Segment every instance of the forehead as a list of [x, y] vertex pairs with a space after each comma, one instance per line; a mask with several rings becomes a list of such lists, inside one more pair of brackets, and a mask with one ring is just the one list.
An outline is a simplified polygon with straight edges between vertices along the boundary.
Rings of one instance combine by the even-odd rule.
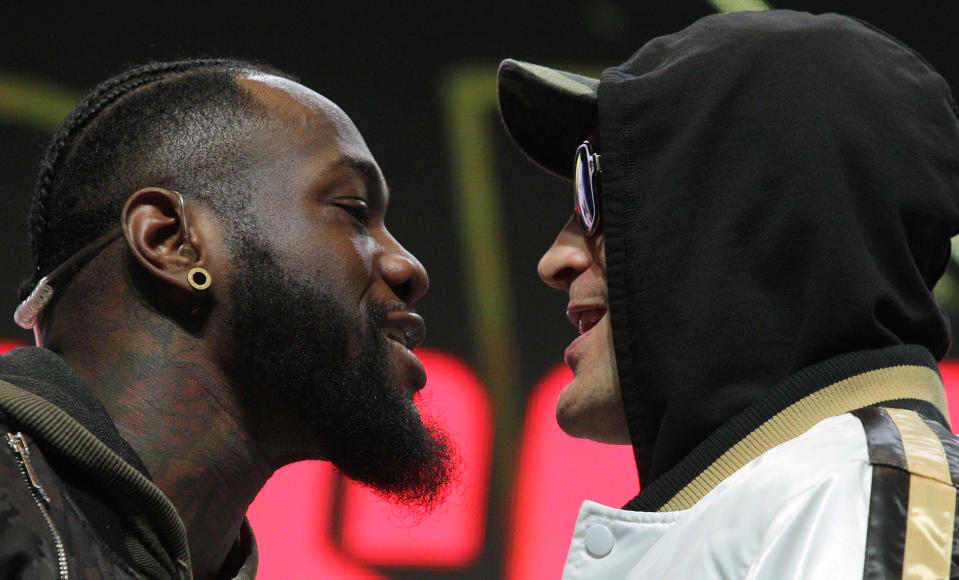
[[381, 172], [359, 131], [343, 110], [330, 100], [305, 86], [289, 79], [260, 73], [241, 77], [237, 81], [269, 109], [270, 117], [266, 129], [255, 138], [254, 149], [257, 153], [260, 182], [259, 194], [254, 196], [268, 198], [258, 203], [271, 206], [294, 200], [286, 199], [289, 195], [308, 194], [320, 187], [334, 174], [350, 171], [379, 192], [386, 192], [386, 185]]
[[348, 157], [373, 161], [372, 155], [359, 131], [343, 110], [332, 101], [300, 83], [282, 77], [261, 73], [252, 73], [238, 79], [239, 83], [271, 110], [274, 131], [290, 135], [290, 145], [300, 146], [305, 145], [315, 148], [337, 149]]

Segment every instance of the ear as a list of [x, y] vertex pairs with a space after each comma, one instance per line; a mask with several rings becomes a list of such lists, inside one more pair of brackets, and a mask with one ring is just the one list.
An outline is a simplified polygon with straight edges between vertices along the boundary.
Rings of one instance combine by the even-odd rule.
[[159, 281], [191, 293], [197, 292], [189, 285], [187, 275], [192, 268], [203, 265], [203, 233], [190, 225], [194, 222], [189, 213], [190, 209], [184, 206], [178, 193], [160, 188], [150, 187], [141, 189], [130, 196], [122, 210], [121, 221], [124, 236], [133, 255], [147, 273]]

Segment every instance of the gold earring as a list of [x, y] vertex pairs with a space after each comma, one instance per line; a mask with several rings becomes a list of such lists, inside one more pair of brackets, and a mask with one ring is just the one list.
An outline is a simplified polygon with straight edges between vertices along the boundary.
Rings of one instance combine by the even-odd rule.
[[204, 290], [210, 287], [212, 280], [211, 276], [207, 270], [201, 267], [193, 267], [188, 273], [188, 282], [193, 289], [198, 290]]

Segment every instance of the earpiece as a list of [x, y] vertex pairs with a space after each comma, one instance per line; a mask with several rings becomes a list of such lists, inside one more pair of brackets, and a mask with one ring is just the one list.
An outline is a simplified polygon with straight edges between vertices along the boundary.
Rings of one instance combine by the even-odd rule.
[[[198, 255], [191, 243], [187, 215], [183, 198], [179, 192], [174, 191], [177, 197], [181, 216], [183, 243], [178, 247], [177, 252], [180, 256], [184, 257], [193, 262], [198, 261]], [[192, 288], [199, 291], [206, 290], [212, 283], [212, 278], [208, 271], [201, 267], [195, 267], [188, 271], [187, 278], [188, 282]]]
[[54, 294], [54, 289], [47, 281], [47, 277], [43, 277], [37, 284], [30, 294], [16, 309], [14, 315], [14, 320], [17, 325], [25, 329], [30, 329], [36, 326], [38, 316], [40, 312], [52, 298]]
[[194, 263], [198, 260], [198, 256], [190, 241], [190, 231], [187, 214], [185, 208], [185, 203], [181, 194], [176, 191], [172, 191], [176, 196], [179, 207], [181, 219], [181, 227], [183, 239], [183, 243], [178, 248], [177, 253]]

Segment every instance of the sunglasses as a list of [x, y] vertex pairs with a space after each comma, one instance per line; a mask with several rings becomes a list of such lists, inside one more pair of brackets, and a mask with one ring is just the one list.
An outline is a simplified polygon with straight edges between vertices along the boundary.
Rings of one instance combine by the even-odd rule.
[[586, 236], [592, 236], [597, 230], [600, 220], [600, 200], [601, 184], [600, 175], [602, 171], [600, 164], [600, 155], [594, 152], [591, 145], [588, 141], [584, 141], [576, 150], [574, 161], [574, 205], [577, 216]]

